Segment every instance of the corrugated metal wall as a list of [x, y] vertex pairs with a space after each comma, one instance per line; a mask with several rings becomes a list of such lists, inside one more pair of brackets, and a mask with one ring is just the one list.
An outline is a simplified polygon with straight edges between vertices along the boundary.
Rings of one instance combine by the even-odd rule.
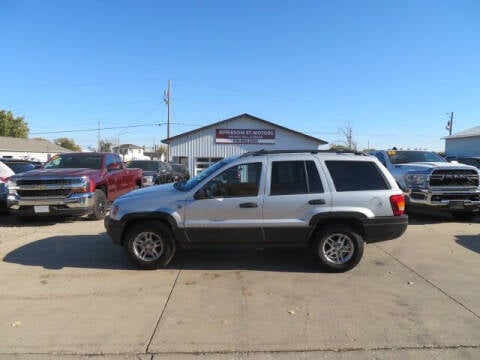
[[269, 126], [263, 122], [259, 122], [249, 117], [242, 117], [220, 125], [219, 128], [240, 129], [275, 129], [275, 144], [215, 144], [216, 127], [209, 127], [198, 132], [175, 139], [170, 144], [170, 157], [188, 157], [188, 166], [191, 174], [195, 176], [195, 159], [199, 157], [218, 158], [223, 158], [241, 154], [245, 152], [263, 149], [271, 150], [292, 149], [317, 149], [319, 145], [315, 140], [285, 130], [274, 126]]
[[469, 138], [446, 139], [445, 149], [446, 155], [451, 156], [480, 156], [480, 137], [471, 137]]

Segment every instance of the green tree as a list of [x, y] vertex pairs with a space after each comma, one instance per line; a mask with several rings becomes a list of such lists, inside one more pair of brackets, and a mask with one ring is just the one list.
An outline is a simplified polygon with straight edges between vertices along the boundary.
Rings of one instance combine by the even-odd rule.
[[54, 142], [55, 144], [67, 149], [69, 149], [73, 151], [81, 151], [81, 147], [75, 143], [73, 139], [65, 138], [57, 138], [59, 139], [55, 139]]
[[348, 146], [332, 143], [329, 149], [329, 150], [334, 151], [342, 152], [343, 151], [352, 151], [352, 150], [348, 148]]
[[106, 140], [101, 140], [100, 143], [100, 151], [103, 152], [111, 152], [112, 150], [112, 143]]
[[1, 110], [0, 113], [0, 136], [14, 137], [21, 138], [28, 138], [29, 130], [28, 124], [24, 121], [24, 117], [15, 117], [11, 111], [7, 111]]

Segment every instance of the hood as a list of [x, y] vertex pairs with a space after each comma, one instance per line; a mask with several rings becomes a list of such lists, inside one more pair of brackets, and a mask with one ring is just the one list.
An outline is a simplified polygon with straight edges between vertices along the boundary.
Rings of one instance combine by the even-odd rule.
[[155, 171], [145, 171], [144, 169], [143, 174], [145, 176], [156, 176], [157, 174], [157, 172]]
[[444, 162], [416, 162], [414, 163], [410, 163], [394, 165], [395, 169], [402, 169], [402, 171], [426, 171], [432, 169], [440, 168], [453, 169], [469, 169], [473, 167], [456, 163]]
[[172, 183], [167, 184], [158, 185], [135, 190], [123, 195], [115, 200], [113, 206], [117, 206], [120, 208], [118, 215], [120, 219], [125, 214], [143, 212], [149, 212], [160, 211], [170, 213], [177, 211], [179, 204], [183, 204], [188, 194], [188, 193], [177, 190]]
[[20, 178], [25, 179], [46, 178], [53, 177], [51, 178], [62, 177], [75, 177], [90, 176], [98, 173], [102, 170], [98, 170], [86, 168], [62, 168], [60, 169], [42, 169], [34, 170], [24, 173], [12, 177], [12, 179]]
[[128, 193], [121, 196], [115, 201], [119, 202], [130, 201], [138, 199], [147, 199], [152, 197], [156, 198], [168, 196], [180, 193], [182, 193], [174, 188], [173, 183], [165, 184], [147, 187], [128, 192]]

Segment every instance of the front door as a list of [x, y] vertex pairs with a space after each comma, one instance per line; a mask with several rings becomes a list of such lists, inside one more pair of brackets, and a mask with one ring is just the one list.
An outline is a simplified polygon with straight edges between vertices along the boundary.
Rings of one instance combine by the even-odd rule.
[[251, 162], [232, 166], [210, 180], [196, 193], [195, 198], [187, 202], [185, 209], [185, 229], [189, 238], [192, 243], [229, 243], [233, 244], [258, 243], [263, 241], [262, 228], [262, 216], [263, 196], [260, 185], [264, 182], [265, 175], [264, 166], [261, 162]]

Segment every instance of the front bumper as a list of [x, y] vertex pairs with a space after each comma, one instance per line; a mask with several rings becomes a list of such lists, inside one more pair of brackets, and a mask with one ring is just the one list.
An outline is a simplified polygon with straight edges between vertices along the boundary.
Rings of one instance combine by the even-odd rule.
[[106, 216], [104, 219], [104, 225], [107, 231], [108, 236], [109, 235], [113, 242], [119, 245], [122, 245], [122, 240], [124, 229], [125, 223], [121, 221], [113, 220], [110, 216]]
[[92, 211], [95, 201], [93, 192], [91, 193], [85, 193], [73, 194], [68, 197], [23, 197], [21, 198], [16, 195], [8, 195], [7, 202], [10, 213], [20, 215], [45, 215], [60, 214], [77, 215], [86, 214]]
[[418, 189], [414, 188], [405, 192], [406, 199], [408, 205], [413, 206], [429, 207], [438, 209], [442, 209], [454, 211], [478, 211], [480, 204], [480, 190], [476, 189], [471, 191], [459, 190], [440, 190]]

